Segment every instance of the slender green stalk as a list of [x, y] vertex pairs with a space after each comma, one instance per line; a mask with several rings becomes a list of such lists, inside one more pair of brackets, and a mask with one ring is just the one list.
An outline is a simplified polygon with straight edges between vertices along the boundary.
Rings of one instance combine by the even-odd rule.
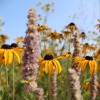
[[8, 100], [9, 100], [9, 88], [8, 75], [8, 67], [6, 67], [6, 82], [7, 92]]
[[69, 91], [69, 87], [68, 74], [69, 62], [69, 56], [67, 60], [66, 73], [66, 78], [65, 83], [66, 81], [65, 86], [65, 100], [69, 100], [70, 95]]
[[[70, 95], [69, 91], [69, 87], [68, 74], [69, 63], [70, 61], [68, 56], [67, 62], [66, 71], [66, 78], [65, 83], [66, 81], [65, 86], [65, 100], [69, 99]], [[71, 34], [69, 38], [69, 39], [68, 52], [70, 52], [70, 46]]]
[[50, 100], [50, 75], [48, 73], [48, 100]]
[[57, 100], [57, 79], [56, 72], [56, 68], [53, 68], [53, 73], [50, 78], [50, 87], [51, 85], [50, 90], [51, 88], [50, 93], [50, 97], [52, 97], [52, 99], [50, 100]]
[[13, 94], [12, 92], [13, 96], [13, 100], [14, 100], [15, 96], [15, 83], [14, 85], [15, 81], [14, 77], [15, 79], [14, 67], [14, 61], [12, 65], [12, 70], [13, 82]]
[[68, 52], [70, 52], [70, 46], [71, 34], [68, 41], [69, 42], [68, 47]]
[[[0, 87], [3, 87], [1, 86], [2, 84], [2, 71], [3, 63], [0, 67]], [[3, 97], [3, 95], [1, 94], [3, 94], [1, 90], [0, 94], [1, 96], [1, 100]]]

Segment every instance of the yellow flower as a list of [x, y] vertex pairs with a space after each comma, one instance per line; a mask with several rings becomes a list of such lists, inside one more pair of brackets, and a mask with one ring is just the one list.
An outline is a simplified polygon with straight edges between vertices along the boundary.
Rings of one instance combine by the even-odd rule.
[[64, 58], [72, 57], [72, 54], [69, 52], [68, 52], [65, 54], [57, 57], [57, 59]]
[[[90, 87], [91, 83], [92, 82], [86, 82], [84, 85], [85, 90], [86, 89]], [[97, 84], [97, 87], [100, 88], [100, 84]]]
[[53, 32], [49, 32], [48, 35], [49, 36], [53, 39], [55, 40], [58, 39], [63, 38], [62, 35], [63, 34], [58, 33], [55, 31]]
[[83, 46], [83, 51], [81, 52], [87, 53], [87, 50], [94, 50], [96, 48], [92, 45], [87, 44], [89, 43], [85, 43]]
[[1, 34], [0, 37], [0, 48], [2, 46], [9, 37], [7, 35]]
[[79, 36], [80, 38], [85, 39], [86, 37], [86, 36], [85, 32], [82, 32]]
[[11, 45], [5, 44], [3, 45], [2, 46], [0, 50], [0, 63], [3, 63], [7, 66], [13, 62], [14, 56], [16, 56], [19, 64], [20, 62], [20, 58], [17, 52], [12, 48], [11, 49]]
[[90, 82], [86, 82], [84, 85], [85, 90], [86, 89], [89, 88], [90, 84], [92, 83]]
[[90, 70], [90, 74], [98, 72], [96, 71], [98, 70], [96, 61], [94, 60], [93, 59], [91, 56], [86, 56], [85, 58], [79, 57], [77, 57], [73, 60], [75, 61], [73, 62], [78, 64], [78, 70], [82, 69], [80, 70], [84, 71], [87, 65], [89, 64]]
[[3, 35], [0, 35], [1, 38], [6, 40], [6, 39], [10, 38], [6, 35], [2, 34]]
[[98, 49], [94, 54], [94, 59], [95, 57], [96, 61], [100, 62], [100, 49]]
[[46, 54], [45, 57], [40, 59], [41, 62], [40, 67], [40, 72], [42, 75], [45, 70], [46, 74], [48, 74], [52, 75], [53, 73], [53, 69], [55, 66], [56, 70], [56, 74], [57, 74], [61, 73], [62, 69], [62, 68], [59, 62], [56, 58], [53, 58], [53, 56], [48, 54]]
[[72, 32], [65, 30], [62, 31], [62, 32], [66, 38], [70, 38], [70, 37], [72, 33]]
[[98, 19], [99, 24], [96, 24], [97, 30], [99, 30], [100, 33], [100, 19]]
[[52, 29], [44, 25], [41, 25], [40, 27], [39, 23], [37, 28], [38, 32], [41, 32], [45, 30], [47, 31]]
[[11, 45], [11, 49], [12, 49], [16, 52], [17, 52], [20, 57], [22, 57], [23, 53], [23, 48], [21, 47], [17, 47], [19, 46], [15, 43], [12, 43]]
[[77, 30], [77, 27], [76, 26], [73, 22], [71, 23], [67, 26], [65, 28], [72, 30], [70, 31]]
[[17, 43], [22, 43], [24, 39], [22, 38], [24, 37], [18, 37], [15, 39]]

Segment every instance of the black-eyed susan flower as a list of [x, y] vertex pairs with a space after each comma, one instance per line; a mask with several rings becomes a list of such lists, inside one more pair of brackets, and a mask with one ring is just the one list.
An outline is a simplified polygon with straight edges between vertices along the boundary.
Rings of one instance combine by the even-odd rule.
[[97, 25], [96, 23], [97, 31], [98, 29], [100, 33], [100, 20], [99, 18], [98, 21], [99, 23]]
[[62, 55], [57, 57], [57, 59], [64, 58], [72, 57], [72, 54], [69, 52], [66, 53]]
[[18, 37], [15, 39], [17, 43], [22, 43], [24, 39], [22, 38], [24, 37]]
[[44, 25], [40, 25], [38, 24], [37, 28], [38, 32], [41, 32], [46, 30], [47, 31], [52, 29]]
[[70, 31], [77, 30], [77, 28], [75, 24], [76, 23], [71, 22], [73, 23], [68, 24], [65, 28], [72, 30]]
[[0, 36], [3, 40], [9, 39], [10, 38], [6, 35], [2, 34]]
[[72, 33], [73, 32], [71, 32], [67, 30], [63, 30], [62, 32], [66, 38], [70, 38], [70, 37]]
[[87, 56], [84, 58], [80, 57], [76, 57], [74, 61], [74, 63], [77, 63], [78, 65], [78, 70], [82, 69], [80, 70], [84, 71], [85, 70], [87, 65], [89, 65], [90, 69], [90, 74], [98, 72], [96, 71], [98, 70], [96, 61], [94, 60], [93, 59], [91, 56]]
[[88, 45], [90, 44], [87, 43], [83, 44], [83, 51], [81, 52], [86, 53], [88, 51], [86, 50], [91, 50], [91, 51], [95, 49], [96, 48], [92, 45]]
[[40, 67], [40, 72], [42, 75], [45, 70], [46, 74], [48, 74], [52, 75], [53, 73], [54, 66], [56, 69], [56, 74], [57, 74], [61, 73], [62, 69], [62, 68], [59, 62], [56, 58], [53, 58], [53, 56], [49, 54], [46, 54], [45, 57], [40, 59], [41, 62]]
[[5, 44], [3, 44], [0, 50], [0, 59], [1, 61], [0, 62], [5, 64], [7, 66], [13, 62], [14, 56], [18, 57], [17, 58], [18, 63], [20, 63], [20, 58], [17, 52], [11, 48], [11, 45]]
[[96, 50], [96, 52], [94, 53], [94, 57], [96, 60], [96, 61], [100, 62], [100, 49]]
[[85, 39], [86, 37], [86, 36], [85, 32], [81, 32], [81, 34], [79, 36], [80, 38]]
[[10, 38], [6, 35], [2, 34], [0, 36], [0, 47], [4, 44], [7, 39], [8, 39]]
[[[90, 82], [86, 82], [83, 87], [86, 89], [90, 87], [91, 83], [91, 80]], [[100, 88], [100, 84], [97, 84], [97, 87]]]
[[63, 38], [62, 34], [61, 34], [57, 32], [56, 33], [56, 29], [54, 32], [49, 32], [48, 35], [49, 36], [54, 40], [58, 39]]

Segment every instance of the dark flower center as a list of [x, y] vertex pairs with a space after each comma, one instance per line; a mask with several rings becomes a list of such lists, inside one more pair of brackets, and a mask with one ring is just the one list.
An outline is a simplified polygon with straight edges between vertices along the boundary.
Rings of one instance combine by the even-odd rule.
[[83, 34], [85, 35], [85, 32], [80, 33]]
[[4, 37], [4, 35], [0, 35], [2, 37]]
[[1, 49], [11, 49], [11, 46], [7, 44], [3, 44], [1, 47]]
[[68, 25], [70, 26], [75, 26], [75, 24], [73, 22]]
[[11, 49], [13, 46], [15, 48], [19, 46], [15, 43], [12, 43], [11, 45]]
[[40, 26], [40, 24], [37, 25]]
[[85, 45], [90, 45], [87, 43], [85, 43]]
[[68, 52], [68, 54], [71, 54], [71, 52]]
[[88, 60], [93, 60], [93, 57], [90, 56], [86, 56], [85, 59]]
[[46, 60], [52, 60], [53, 58], [53, 56], [49, 54], [46, 54], [44, 58]]

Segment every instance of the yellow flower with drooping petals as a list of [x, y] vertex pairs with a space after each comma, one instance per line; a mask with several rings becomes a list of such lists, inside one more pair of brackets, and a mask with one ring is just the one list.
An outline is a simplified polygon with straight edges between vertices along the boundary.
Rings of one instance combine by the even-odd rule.
[[100, 33], [100, 20], [99, 18], [98, 21], [99, 23], [97, 25], [96, 23], [97, 31], [98, 29]]
[[65, 30], [63, 30], [62, 33], [63, 33], [65, 37], [69, 39], [72, 34], [72, 32]]
[[69, 24], [64, 28], [70, 29], [71, 31], [78, 30], [75, 24], [73, 22]]
[[48, 32], [48, 36], [52, 37], [50, 38], [54, 40], [63, 38], [62, 34], [61, 34], [57, 32], [56, 33], [56, 29], [54, 32]]
[[7, 66], [13, 62], [14, 56], [18, 57], [17, 58], [18, 63], [20, 63], [20, 58], [17, 52], [11, 48], [11, 45], [5, 44], [3, 44], [0, 50], [0, 63], [3, 63]]
[[86, 37], [86, 36], [85, 32], [81, 32], [81, 34], [79, 36], [80, 38], [85, 39]]
[[40, 59], [41, 63], [40, 66], [40, 70], [41, 76], [44, 72], [45, 70], [46, 74], [48, 74], [52, 75], [53, 73], [54, 66], [56, 69], [56, 74], [57, 74], [61, 73], [62, 69], [62, 68], [59, 62], [56, 58], [53, 58], [53, 56], [49, 54], [46, 54], [45, 57]]
[[91, 56], [87, 56], [85, 58], [79, 57], [77, 57], [74, 59], [74, 63], [78, 64], [78, 70], [82, 69], [80, 70], [84, 71], [85, 70], [87, 65], [89, 64], [90, 70], [90, 74], [96, 73], [98, 69], [97, 66], [98, 66], [96, 61], [94, 60], [93, 59]]
[[44, 25], [40, 25], [38, 24], [37, 28], [38, 32], [41, 32], [46, 30], [47, 31], [52, 29]]
[[22, 43], [24, 40], [24, 38], [22, 37], [18, 37], [15, 39], [17, 43]]
[[0, 47], [4, 44], [7, 39], [8, 39], [10, 38], [6, 35], [2, 34], [0, 36]]
[[98, 63], [99, 61], [100, 63], [100, 49], [99, 49], [94, 53], [94, 57]]
[[57, 57], [57, 59], [64, 58], [72, 57], [72, 54], [69, 52], [68, 52], [63, 55]]

